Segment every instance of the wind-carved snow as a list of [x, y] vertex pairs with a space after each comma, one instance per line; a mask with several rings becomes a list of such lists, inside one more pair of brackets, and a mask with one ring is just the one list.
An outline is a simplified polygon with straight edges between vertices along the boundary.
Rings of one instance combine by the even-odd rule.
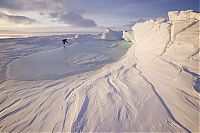
[[89, 54], [91, 55], [84, 54], [80, 54], [76, 56], [69, 59], [68, 62], [73, 66], [83, 66], [87, 67], [89, 65], [91, 66], [100, 61], [104, 60], [108, 60], [109, 58], [102, 56], [104, 55], [98, 54]]
[[[199, 110], [199, 90], [191, 86], [199, 86], [199, 61], [196, 56], [199, 54], [199, 17], [200, 15], [196, 13], [185, 11], [179, 13], [179, 20], [170, 19], [170, 23], [158, 23], [155, 21], [151, 20], [142, 24], [136, 24], [133, 28], [134, 35], [136, 40], [136, 44], [135, 55], [137, 59], [137, 65], [150, 83], [154, 85], [155, 89], [160, 96], [166, 104], [168, 109], [170, 110], [174, 118], [182, 124], [182, 126], [191, 131], [198, 131], [199, 123], [199, 116], [198, 118]], [[188, 19], [185, 14], [190, 14], [190, 16], [195, 16], [195, 13], [197, 19]], [[142, 30], [149, 31], [142, 35]], [[184, 16], [182, 20], [180, 16]], [[169, 15], [173, 15], [170, 12]], [[152, 34], [153, 36], [148, 36]]]
[[[191, 20], [187, 18], [183, 21], [174, 21], [166, 22], [151, 20], [141, 23], [135, 25], [131, 34], [134, 34], [135, 43], [122, 58], [122, 59], [114, 63], [105, 66], [97, 71], [89, 72], [73, 76], [58, 80], [34, 81], [19, 81], [11, 80], [4, 82], [0, 85], [1, 89], [0, 100], [0, 123], [1, 131], [30, 132], [36, 131], [69, 132], [80, 132], [99, 131], [103, 132], [108, 131], [132, 131], [183, 132], [199, 132], [199, 93], [198, 89], [199, 83], [198, 65], [199, 61], [198, 57], [199, 47], [199, 19]], [[179, 12], [180, 15], [186, 12]]]

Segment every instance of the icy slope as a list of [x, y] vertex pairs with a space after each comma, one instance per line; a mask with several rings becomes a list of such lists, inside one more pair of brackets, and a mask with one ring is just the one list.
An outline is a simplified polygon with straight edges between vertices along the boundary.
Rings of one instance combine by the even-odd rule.
[[[165, 22], [152, 20], [137, 24], [133, 27], [133, 31], [135, 43], [128, 51], [121, 60], [112, 64], [106, 66], [96, 71], [52, 81], [14, 81], [12, 80], [4, 82], [0, 85], [0, 125], [1, 131], [21, 131], [25, 132], [42, 131], [56, 132], [65, 131], [119, 131], [165, 131], [178, 132], [189, 131], [198, 132], [199, 124], [199, 90], [196, 88], [199, 84], [199, 76], [197, 72], [197, 68], [199, 45], [197, 37], [199, 36], [199, 20], [192, 20], [192, 25], [187, 18], [185, 21], [175, 21]], [[177, 49], [179, 52], [173, 52], [173, 49]], [[175, 37], [171, 37], [173, 32]], [[177, 22], [181, 24], [176, 25]], [[177, 28], [179, 30], [172, 30]]]

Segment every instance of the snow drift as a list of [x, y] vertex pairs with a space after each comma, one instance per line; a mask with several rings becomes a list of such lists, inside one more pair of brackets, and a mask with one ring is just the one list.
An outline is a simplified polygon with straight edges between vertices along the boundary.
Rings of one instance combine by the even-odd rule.
[[136, 43], [135, 50], [135, 55], [136, 59], [137, 67], [147, 79], [155, 88], [155, 89], [160, 96], [165, 102], [172, 114], [183, 126], [191, 131], [198, 131], [199, 123], [199, 119], [198, 115], [199, 111], [199, 98], [198, 98], [200, 90], [196, 87], [199, 86], [199, 40], [200, 36], [199, 31], [199, 23], [200, 17], [199, 13], [195, 13], [191, 11], [183, 11], [179, 12], [169, 12], [169, 23], [151, 20], [142, 23], [138, 23], [133, 27], [134, 37]]
[[113, 131], [132, 131], [183, 132], [199, 132], [199, 82], [198, 65], [199, 61], [198, 57], [199, 51], [199, 12], [194, 19], [189, 19], [192, 17], [184, 17], [184, 20], [179, 21], [176, 17], [186, 16], [194, 13], [190, 10], [185, 12], [169, 12], [170, 16], [176, 16], [167, 22], [161, 21], [151, 20], [134, 25], [132, 32], [127, 32], [130, 34], [124, 36], [126, 40], [134, 40], [134, 44], [123, 57], [122, 59], [112, 64], [107, 65], [96, 71], [81, 74], [58, 80], [36, 81], [21, 81], [9, 80], [1, 84], [0, 101], [0, 126], [2, 131], [29, 132], [37, 131], [66, 132], [79, 132], [102, 131], [100, 132]]

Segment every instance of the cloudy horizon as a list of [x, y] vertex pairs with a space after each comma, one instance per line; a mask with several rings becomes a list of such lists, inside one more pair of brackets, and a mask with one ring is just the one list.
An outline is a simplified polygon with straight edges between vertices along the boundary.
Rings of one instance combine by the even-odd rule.
[[70, 31], [82, 29], [87, 29], [91, 30], [100, 29], [103, 27], [118, 26], [127, 25], [134, 21], [142, 18], [143, 19], [153, 18], [160, 17], [166, 17], [169, 10], [186, 10], [190, 9], [199, 11], [199, 0], [142, 0], [102, 0], [100, 1], [94, 0], [34, 0], [30, 1], [24, 0], [0, 0], [0, 30], [25, 29], [37, 28], [41, 30], [49, 29], [51, 31], [61, 30], [66, 31]]

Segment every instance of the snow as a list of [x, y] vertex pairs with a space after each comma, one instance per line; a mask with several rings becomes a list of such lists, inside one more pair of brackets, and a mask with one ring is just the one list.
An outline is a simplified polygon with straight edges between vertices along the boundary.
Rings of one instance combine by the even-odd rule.
[[123, 39], [130, 42], [135, 42], [134, 35], [133, 31], [123, 31]]
[[121, 31], [115, 31], [107, 28], [106, 31], [101, 34], [94, 35], [88, 34], [76, 34], [74, 38], [76, 40], [100, 40], [98, 39], [107, 40], [122, 40], [122, 38], [123, 32]]
[[[197, 21], [200, 15], [189, 11], [185, 11], [171, 17], [169, 22], [154, 20], [150, 20], [134, 25], [131, 32], [126, 33], [123, 37], [134, 42], [127, 52], [119, 61], [109, 64], [98, 70], [72, 76], [57, 80], [27, 81], [8, 80], [0, 84], [1, 91], [0, 94], [0, 126], [2, 131], [29, 132], [81, 132], [137, 132], [199, 132], [199, 70], [198, 66], [199, 62], [199, 20]], [[107, 33], [111, 33], [109, 29], [102, 38], [108, 39], [110, 37]], [[191, 14], [196, 14], [195, 19], [191, 19]], [[187, 17], [179, 17], [183, 15]]]
[[195, 20], [200, 20], [200, 17], [198, 12], [194, 12], [193, 10], [188, 10], [184, 11], [172, 11], [168, 12], [169, 20], [172, 21], [177, 21], [186, 20], [186, 21], [190, 20], [194, 21]]
[[84, 34], [76, 34], [74, 38], [76, 40], [74, 41], [81, 40], [89, 40], [100, 39], [100, 35], [96, 34], [98, 35]]
[[[193, 86], [193, 84], [199, 84], [199, 76], [195, 76], [199, 74], [199, 65], [198, 67], [199, 60], [194, 59], [199, 53], [199, 21], [191, 20], [191, 17], [184, 17], [187, 12], [180, 12], [178, 19], [170, 19], [171, 23], [156, 23], [156, 21], [151, 20], [143, 23], [137, 24], [133, 27], [133, 30], [136, 42], [135, 55], [137, 59], [137, 66], [142, 72], [147, 79], [154, 85], [155, 89], [165, 102], [175, 119], [180, 122], [183, 126], [191, 131], [198, 131], [199, 123], [198, 111], [195, 107], [199, 108], [198, 92]], [[192, 67], [189, 67], [188, 62], [193, 62]], [[179, 20], [180, 16], [184, 16], [183, 18]], [[194, 13], [189, 12], [189, 15], [189, 16]], [[187, 98], [184, 101], [183, 97]], [[199, 14], [195, 16], [199, 16]], [[189, 71], [186, 70], [189, 69]], [[195, 81], [198, 80], [198, 82]]]
[[106, 31], [102, 34], [101, 39], [108, 40], [121, 40], [122, 38], [123, 32], [121, 31], [115, 31], [110, 29], [106, 29]]

